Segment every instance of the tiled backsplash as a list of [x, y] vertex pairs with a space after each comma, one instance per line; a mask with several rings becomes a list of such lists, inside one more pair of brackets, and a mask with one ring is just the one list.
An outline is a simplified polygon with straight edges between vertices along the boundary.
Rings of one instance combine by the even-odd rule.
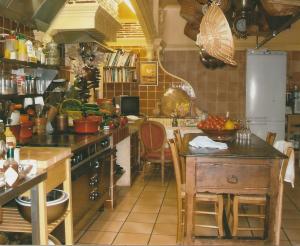
[[199, 53], [196, 51], [165, 51], [164, 64], [165, 68], [170, 72], [188, 80], [194, 89], [197, 98], [196, 103], [199, 108], [208, 112], [211, 114], [225, 115], [228, 110], [233, 118], [244, 118], [245, 98], [245, 52], [236, 52], [235, 58], [237, 62], [237, 67], [226, 66], [219, 69], [211, 70], [204, 67], [200, 60]]
[[[163, 64], [167, 71], [189, 81], [194, 89], [196, 96], [196, 105], [201, 109], [211, 114], [225, 115], [228, 110], [233, 118], [241, 119], [245, 117], [245, 93], [246, 59], [246, 55], [245, 51], [236, 51], [235, 58], [238, 64], [236, 67], [226, 66], [223, 68], [212, 70], [205, 68], [200, 61], [199, 55], [197, 51], [165, 51]], [[148, 115], [153, 115], [153, 110], [157, 102], [159, 102], [163, 94], [170, 86], [178, 84], [178, 80], [174, 79], [159, 69], [159, 77], [157, 86], [142, 86], [138, 84], [125, 85], [119, 84], [109, 84], [105, 95], [111, 98], [114, 94], [113, 85], [117, 96], [122, 91], [120, 86], [123, 86], [123, 94], [134, 95], [140, 96], [141, 104], [141, 112]], [[288, 52], [288, 70], [287, 87], [292, 87], [296, 84], [300, 88], [300, 51]]]

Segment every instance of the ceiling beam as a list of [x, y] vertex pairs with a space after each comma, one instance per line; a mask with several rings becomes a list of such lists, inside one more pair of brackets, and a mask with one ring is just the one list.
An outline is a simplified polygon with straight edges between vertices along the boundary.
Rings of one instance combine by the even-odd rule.
[[300, 6], [300, 0], [271, 0], [270, 3], [279, 4], [283, 4], [295, 6]]

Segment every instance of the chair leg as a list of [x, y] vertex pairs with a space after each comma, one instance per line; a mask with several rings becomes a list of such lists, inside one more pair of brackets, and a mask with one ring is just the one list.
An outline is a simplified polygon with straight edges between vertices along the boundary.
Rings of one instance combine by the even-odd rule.
[[222, 195], [218, 195], [218, 225], [219, 237], [223, 237], [224, 236], [223, 227], [223, 212], [224, 206], [223, 201], [223, 197]]
[[182, 226], [183, 222], [182, 207], [182, 203], [181, 199], [178, 199], [177, 202], [177, 236], [176, 241], [177, 243], [181, 243], [182, 242], [183, 234]]
[[235, 196], [233, 202], [233, 223], [232, 236], [237, 236], [238, 226], [238, 204], [239, 206], [238, 196]]
[[164, 184], [164, 178], [165, 172], [164, 161], [162, 161], [161, 164], [161, 172], [162, 184]]

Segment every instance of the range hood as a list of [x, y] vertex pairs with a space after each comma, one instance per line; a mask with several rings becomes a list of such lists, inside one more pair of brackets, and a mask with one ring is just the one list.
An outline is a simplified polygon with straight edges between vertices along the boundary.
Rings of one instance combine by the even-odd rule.
[[67, 0], [0, 0], [0, 14], [12, 20], [15, 20], [21, 23], [27, 24], [32, 26], [32, 27], [45, 32], [48, 28], [54, 18], [59, 11], [64, 5]]
[[79, 2], [67, 3], [57, 15], [49, 29], [48, 33], [52, 36], [55, 42], [62, 43], [88, 42], [95, 41], [102, 43], [106, 41], [115, 41], [117, 31], [121, 28], [121, 24], [96, 1], [93, 2], [87, 1], [83, 2]]

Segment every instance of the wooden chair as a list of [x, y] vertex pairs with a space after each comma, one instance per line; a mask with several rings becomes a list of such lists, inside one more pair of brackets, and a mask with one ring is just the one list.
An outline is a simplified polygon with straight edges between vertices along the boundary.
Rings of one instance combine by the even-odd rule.
[[145, 163], [151, 164], [152, 163], [156, 163], [161, 164], [161, 173], [162, 183], [164, 183], [165, 169], [165, 163], [172, 163], [172, 157], [170, 149], [166, 148], [167, 144], [166, 132], [164, 127], [161, 123], [154, 121], [146, 121], [141, 124], [139, 134], [141, 145], [141, 160], [143, 163], [143, 175], [145, 175], [145, 169], [146, 167]]
[[[181, 129], [175, 129], [173, 132], [173, 133], [175, 137], [179, 153], [181, 151], [183, 144], [182, 136], [180, 130]], [[186, 170], [184, 157], [180, 156], [180, 163], [181, 173], [182, 183], [185, 183], [185, 176]]]
[[[233, 215], [232, 236], [237, 236], [239, 230], [240, 231], [264, 231], [264, 238], [266, 234], [266, 232], [265, 227], [239, 227], [239, 217], [254, 218], [261, 219], [265, 221], [266, 218], [265, 213], [265, 208], [267, 200], [267, 196], [253, 195], [235, 195], [233, 199], [233, 204], [232, 211]], [[283, 161], [280, 173], [279, 181], [280, 179], [281, 186], [283, 186], [283, 179], [285, 175], [286, 169], [293, 150], [293, 148], [289, 147], [285, 154], [289, 157]], [[242, 205], [240, 204], [254, 205], [259, 207], [259, 209], [258, 213], [240, 213], [239, 210], [239, 205]]]
[[[204, 214], [213, 215], [216, 217], [217, 222], [217, 226], [211, 225], [196, 224], [194, 221], [194, 228], [196, 227], [213, 228], [218, 229], [218, 236], [221, 237], [224, 235], [223, 230], [223, 199], [222, 195], [213, 194], [207, 193], [196, 193], [194, 199], [194, 215]], [[177, 242], [182, 242], [183, 236], [184, 236], [185, 226], [184, 213], [185, 215], [185, 195], [186, 197], [185, 189], [185, 185], [182, 181], [182, 175], [180, 166], [180, 160], [178, 152], [178, 147], [175, 139], [170, 139], [169, 142], [173, 159], [173, 162], [176, 180], [177, 194]], [[196, 202], [210, 202], [214, 203], [215, 211], [206, 211], [196, 210]]]
[[266, 141], [268, 144], [273, 145], [276, 138], [276, 136], [277, 134], [273, 132], [268, 132], [266, 137]]

